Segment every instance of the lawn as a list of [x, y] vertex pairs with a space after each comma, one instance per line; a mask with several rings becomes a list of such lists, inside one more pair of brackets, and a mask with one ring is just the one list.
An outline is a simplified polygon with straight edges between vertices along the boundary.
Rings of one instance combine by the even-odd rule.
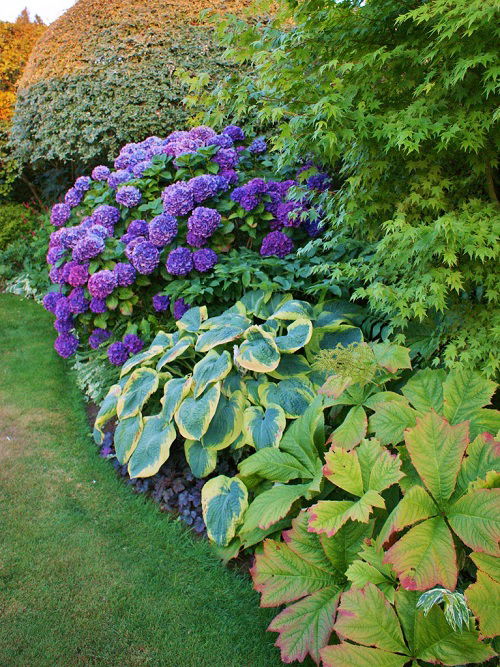
[[36, 303], [0, 294], [0, 667], [25, 666], [88, 665], [194, 667], [270, 667], [281, 664], [277, 650], [272, 645], [275, 636], [264, 631], [275, 611], [261, 610], [248, 578], [224, 569], [211, 553], [209, 547], [116, 478], [112, 467], [98, 456], [91, 440], [83, 403], [66, 364], [52, 350], [54, 335], [50, 317]]

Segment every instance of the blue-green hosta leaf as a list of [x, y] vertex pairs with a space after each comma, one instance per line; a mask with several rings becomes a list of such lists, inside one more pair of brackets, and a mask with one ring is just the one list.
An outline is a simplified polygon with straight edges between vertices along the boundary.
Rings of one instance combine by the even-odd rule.
[[171, 347], [174, 343], [174, 334], [170, 333], [166, 333], [162, 331], [159, 331], [151, 343], [150, 347], [158, 346], [167, 347]]
[[134, 368], [140, 364], [153, 359], [161, 354], [165, 350], [164, 346], [160, 345], [152, 346], [146, 350], [139, 353], [131, 357], [126, 361], [122, 367], [120, 377], [123, 377], [127, 374]]
[[202, 488], [202, 501], [203, 517], [206, 525], [209, 538], [221, 546], [226, 546], [235, 535], [238, 526], [241, 522], [248, 505], [248, 493], [244, 484], [237, 478], [229, 478], [225, 476], [219, 476], [210, 480]]
[[276, 337], [276, 344], [281, 353], [293, 353], [303, 347], [308, 343], [312, 336], [313, 328], [311, 321], [307, 319], [297, 319], [288, 326], [286, 335]]
[[304, 376], [308, 375], [312, 371], [311, 367], [304, 356], [296, 354], [281, 354], [280, 362], [277, 368], [273, 371], [269, 373], [270, 376], [277, 379], [288, 379], [293, 377]]
[[221, 387], [221, 391], [224, 395], [228, 397], [235, 393], [239, 391], [246, 396], [247, 394], [247, 386], [242, 376], [238, 373], [231, 373], [224, 378]]
[[242, 431], [243, 423], [244, 407], [247, 402], [241, 392], [237, 392], [228, 397], [221, 394], [213, 417], [207, 430], [201, 439], [202, 446], [217, 451], [225, 448], [232, 444], [238, 437]]
[[175, 420], [182, 436], [187, 439], [200, 440], [206, 432], [215, 413], [220, 397], [220, 383], [216, 383], [205, 392], [202, 396], [197, 399], [190, 397], [185, 398], [175, 413]]
[[184, 444], [185, 457], [189, 465], [194, 476], [198, 478], [203, 478], [213, 472], [216, 466], [217, 460], [217, 451], [203, 447], [199, 441], [186, 440]]
[[190, 333], [185, 333], [175, 344], [175, 345], [163, 354], [157, 363], [156, 368], [159, 371], [167, 364], [182, 356], [188, 349], [192, 347], [196, 339], [195, 335]]
[[207, 310], [206, 306], [199, 307], [195, 306], [190, 308], [182, 317], [181, 319], [176, 322], [178, 329], [193, 333], [198, 332], [203, 321], [207, 319]]
[[266, 293], [262, 290], [252, 290], [247, 292], [243, 295], [238, 303], [241, 303], [245, 309], [246, 313], [255, 314], [266, 297]]
[[311, 386], [310, 382], [305, 378], [292, 378], [275, 383], [271, 383], [267, 386], [262, 386], [259, 390], [259, 395], [262, 401], [265, 405], [276, 404], [282, 407], [287, 417], [291, 419], [296, 419], [304, 413], [309, 405], [314, 399], [316, 395]]
[[102, 444], [104, 437], [103, 427], [112, 417], [116, 415], [118, 399], [122, 391], [120, 384], [116, 384], [111, 386], [101, 406], [94, 423], [93, 437], [96, 444]]
[[171, 446], [176, 437], [176, 429], [172, 423], [166, 423], [164, 419], [159, 415], [145, 417], [143, 421], [143, 429], [139, 439], [128, 463], [128, 471], [131, 478], [141, 477], [149, 477], [155, 475], [163, 464], [168, 459]]
[[310, 341], [306, 348], [306, 356], [311, 363], [315, 361], [317, 353], [321, 350], [330, 349], [334, 349], [339, 345], [346, 347], [352, 343], [361, 343], [363, 339], [362, 331], [358, 328], [350, 325], [339, 325], [335, 327], [329, 327], [315, 328]]
[[245, 333], [245, 339], [239, 347], [235, 360], [242, 367], [248, 370], [265, 373], [276, 369], [280, 360], [280, 354], [275, 342], [273, 335], [266, 332], [259, 326], [251, 326]]
[[114, 445], [118, 461], [123, 465], [127, 463], [131, 455], [135, 449], [143, 428], [143, 419], [141, 413], [119, 421], [115, 430], [114, 437]]
[[215, 329], [226, 326], [236, 326], [245, 330], [251, 325], [251, 321], [244, 315], [233, 312], [227, 311], [222, 314], [208, 319], [203, 322], [200, 327], [200, 331], [205, 331]]
[[292, 294], [274, 293], [271, 295], [266, 293], [263, 299], [258, 304], [254, 311], [255, 317], [266, 320], [272, 317], [275, 311], [285, 304], [289, 303], [292, 298]]
[[358, 318], [364, 319], [366, 316], [366, 311], [364, 307], [352, 302], [339, 299], [317, 304], [314, 308], [314, 315], [316, 319], [315, 323], [315, 327], [328, 326], [332, 324], [349, 323], [353, 323]]
[[284, 411], [280, 406], [270, 404], [265, 410], [259, 406], [252, 406], [247, 408], [244, 413], [243, 427], [245, 432], [247, 443], [257, 450], [268, 447], [278, 447], [286, 426], [286, 417]]
[[232, 368], [232, 361], [231, 356], [228, 351], [224, 350], [221, 354], [214, 350], [210, 350], [194, 367], [193, 372], [193, 376], [194, 394], [195, 398], [199, 397], [204, 391], [208, 385], [216, 382], [226, 377]]
[[238, 325], [220, 325], [204, 332], [199, 337], [195, 346], [195, 352], [207, 352], [213, 348], [231, 341], [235, 340], [243, 335], [247, 327]]
[[191, 388], [192, 382], [192, 377], [183, 378], [174, 378], [170, 380], [165, 384], [163, 397], [160, 400], [162, 407], [161, 416], [168, 422], [172, 421], [175, 413], [183, 399], [187, 396]]
[[279, 307], [272, 313], [271, 317], [280, 320], [293, 320], [303, 319], [310, 320], [313, 316], [313, 310], [311, 305], [304, 301], [291, 299], [287, 301]]
[[143, 406], [152, 394], [157, 390], [159, 382], [158, 374], [154, 369], [148, 368], [139, 368], [133, 371], [124, 387], [117, 404], [117, 414], [120, 419], [124, 419], [133, 416], [141, 411]]
[[270, 386], [271, 383], [268, 381], [265, 375], [259, 375], [258, 379], [247, 379], [245, 385], [246, 383], [247, 394], [250, 401], [252, 403], [255, 405], [260, 405], [262, 402], [261, 398], [261, 394], [264, 390], [265, 387]]

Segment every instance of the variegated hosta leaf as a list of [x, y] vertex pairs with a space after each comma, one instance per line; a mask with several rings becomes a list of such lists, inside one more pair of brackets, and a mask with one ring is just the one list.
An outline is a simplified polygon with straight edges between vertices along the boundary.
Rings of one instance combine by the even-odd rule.
[[391, 564], [398, 576], [403, 587], [409, 590], [416, 590], [425, 591], [435, 586], [440, 585], [453, 591], [456, 586], [458, 573], [456, 556], [452, 535], [443, 518], [435, 517], [426, 520], [410, 529], [403, 537], [386, 552], [383, 562]]
[[151, 343], [151, 347], [158, 346], [166, 347], [170, 347], [173, 343], [173, 338], [174, 334], [170, 333], [166, 333], [160, 330], [155, 336], [155, 337]]
[[192, 307], [183, 315], [181, 319], [176, 322], [178, 329], [193, 333], [197, 333], [200, 328], [202, 322], [208, 318], [206, 305], [201, 307]]
[[275, 312], [284, 304], [288, 303], [292, 299], [292, 295], [288, 293], [284, 294], [280, 293], [271, 293], [273, 294], [266, 293], [261, 301], [259, 301], [253, 311], [255, 316], [260, 319], [267, 320], [272, 317]]
[[468, 424], [464, 423], [452, 426], [442, 417], [432, 410], [423, 416], [417, 418], [415, 427], [407, 429], [405, 436], [405, 442], [412, 462], [423, 482], [439, 506], [443, 506], [453, 493], [464, 453], [468, 443]]
[[368, 523], [373, 507], [385, 508], [385, 503], [382, 497], [376, 491], [370, 490], [361, 496], [360, 500], [354, 501], [320, 501], [309, 509], [309, 529], [313, 532], [320, 534], [325, 534], [329, 537], [333, 537], [348, 520]]
[[128, 471], [131, 478], [141, 477], [149, 477], [155, 475], [163, 464], [169, 457], [170, 448], [176, 437], [176, 431], [174, 425], [165, 422], [161, 415], [144, 417], [142, 432], [128, 464]]
[[243, 425], [243, 421], [244, 407], [247, 402], [241, 392], [237, 392], [228, 397], [221, 395], [218, 402], [216, 410], [207, 430], [201, 439], [201, 444], [206, 448], [212, 449], [216, 451], [226, 448], [234, 442], [241, 433]]
[[272, 318], [279, 320], [284, 320], [293, 321], [301, 319], [311, 320], [313, 316], [313, 310], [310, 304], [304, 301], [301, 301], [292, 299], [287, 301], [272, 313]]
[[120, 419], [124, 419], [136, 415], [141, 411], [143, 406], [152, 394], [157, 390], [159, 382], [158, 374], [154, 369], [148, 368], [139, 368], [133, 371], [124, 387], [117, 404], [117, 414]]
[[160, 400], [162, 407], [161, 415], [166, 422], [172, 421], [175, 413], [181, 403], [188, 394], [190, 390], [192, 382], [191, 375], [186, 378], [174, 378], [170, 380], [165, 384], [163, 397]]
[[350, 449], [358, 444], [366, 436], [368, 421], [365, 411], [362, 406], [354, 406], [347, 414], [343, 422], [330, 436], [328, 441], [332, 446]]
[[116, 415], [118, 399], [122, 391], [120, 384], [116, 384], [111, 386], [101, 406], [94, 423], [93, 437], [96, 444], [102, 444], [104, 437], [103, 427], [112, 417]]
[[283, 380], [277, 383], [270, 383], [267, 385], [263, 385], [259, 392], [261, 399], [266, 406], [270, 404], [276, 404], [282, 407], [288, 419], [295, 419], [303, 414], [316, 395], [311, 386], [310, 382], [305, 378], [291, 378], [293, 379]]
[[315, 357], [320, 350], [329, 350], [334, 349], [339, 345], [346, 347], [353, 343], [361, 343], [363, 340], [363, 335], [361, 329], [350, 325], [337, 325], [339, 326], [315, 327], [313, 334], [305, 351], [308, 359], [311, 363], [315, 361]]
[[200, 440], [206, 432], [215, 413], [220, 397], [220, 381], [207, 390], [199, 399], [189, 396], [183, 400], [175, 414], [175, 420], [182, 436], [187, 439]]
[[200, 329], [203, 331], [226, 326], [236, 326], [241, 327], [243, 331], [247, 329], [251, 325], [251, 321], [242, 313], [237, 313], [229, 310], [218, 316], [212, 317], [206, 320], [201, 324]]
[[500, 540], [500, 489], [480, 489], [469, 492], [451, 506], [447, 513], [447, 518], [452, 529], [465, 544], [475, 551], [482, 552], [495, 556], [500, 556], [499, 544]]
[[474, 615], [478, 619], [481, 638], [492, 638], [500, 634], [500, 616], [499, 611], [500, 589], [500, 582], [492, 578], [482, 571], [478, 569], [476, 582], [466, 589], [465, 594], [468, 604]]
[[142, 416], [140, 413], [131, 417], [119, 421], [115, 430], [114, 437], [114, 445], [117, 459], [122, 465], [126, 464], [137, 445], [138, 440], [142, 432], [143, 424]]
[[221, 546], [227, 546], [234, 536], [248, 506], [248, 493], [244, 484], [236, 477], [230, 478], [221, 475], [208, 481], [202, 488], [202, 501], [203, 517], [206, 525], [209, 538]]
[[228, 375], [232, 367], [231, 355], [225, 350], [220, 354], [214, 350], [210, 350], [193, 368], [194, 397], [197, 398], [204, 392], [208, 385], [223, 379]]
[[239, 373], [231, 373], [224, 378], [221, 387], [221, 392], [226, 396], [230, 396], [235, 393], [239, 391], [245, 396], [247, 395], [247, 385], [242, 377]]
[[461, 468], [458, 475], [455, 496], [462, 495], [472, 488], [474, 484], [479, 480], [485, 480], [487, 476], [491, 471], [500, 472], [500, 442], [488, 433], [483, 433], [467, 446], [466, 455], [463, 460]]
[[217, 451], [203, 447], [200, 441], [186, 440], [184, 444], [185, 457], [189, 465], [194, 476], [198, 478], [202, 478], [205, 477], [215, 470], [217, 459]]
[[371, 346], [374, 355], [378, 365], [393, 373], [401, 369], [411, 369], [411, 363], [409, 353], [409, 349], [392, 343], [376, 343]]
[[300, 376], [306, 376], [313, 370], [303, 355], [293, 354], [283, 354], [282, 352], [278, 367], [273, 371], [268, 374], [272, 377], [280, 380]]
[[184, 333], [176, 343], [168, 350], [163, 354], [157, 363], [156, 368], [159, 371], [165, 366], [183, 355], [188, 349], [192, 347], [196, 339], [195, 335], [190, 333]]
[[247, 379], [245, 383], [249, 400], [255, 405], [259, 405], [262, 403], [261, 396], [267, 387], [271, 385], [271, 384], [267, 379], [265, 375], [259, 375], [258, 379]]
[[384, 403], [376, 408], [375, 414], [370, 417], [369, 424], [370, 432], [374, 432], [375, 436], [383, 444], [397, 444], [403, 441], [405, 429], [416, 425], [417, 412], [407, 404], [400, 401], [391, 401], [388, 403]]
[[493, 394], [496, 388], [496, 384], [477, 373], [460, 370], [450, 371], [443, 385], [444, 395], [444, 403], [443, 414], [450, 424], [456, 424], [470, 419], [481, 408], [490, 403]]
[[195, 346], [196, 352], [207, 352], [215, 347], [237, 339], [243, 335], [247, 327], [242, 325], [222, 325], [206, 331], [200, 335]]
[[284, 411], [280, 406], [271, 404], [265, 410], [259, 406], [251, 406], [246, 409], [243, 416], [243, 427], [248, 444], [258, 450], [268, 447], [278, 447], [286, 426], [286, 417]]
[[312, 335], [313, 329], [312, 322], [308, 319], [297, 319], [288, 326], [286, 335], [276, 337], [276, 344], [281, 353], [293, 353], [306, 345], [309, 341]]
[[129, 358], [123, 365], [121, 370], [120, 377], [123, 377], [128, 374], [131, 370], [137, 366], [158, 356], [164, 351], [165, 347], [162, 345], [151, 345], [148, 349], [137, 354]]
[[423, 414], [431, 410], [435, 410], [438, 414], [442, 414], [443, 408], [443, 383], [446, 377], [446, 372], [442, 370], [423, 369], [415, 373], [407, 382], [402, 389], [403, 394], [411, 403], [417, 411]]
[[272, 334], [268, 333], [258, 326], [251, 326], [245, 333], [245, 339], [239, 348], [236, 358], [236, 362], [243, 368], [257, 372], [267, 372], [272, 371], [277, 368], [280, 360], [280, 354]]

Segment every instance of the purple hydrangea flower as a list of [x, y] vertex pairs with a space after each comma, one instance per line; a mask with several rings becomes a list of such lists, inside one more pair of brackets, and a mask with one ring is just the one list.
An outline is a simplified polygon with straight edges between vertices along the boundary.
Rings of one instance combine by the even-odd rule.
[[63, 280], [61, 269], [53, 266], [49, 272], [49, 277], [52, 283], [55, 284], [64, 284], [64, 278]]
[[307, 180], [307, 187], [310, 189], [314, 189], [322, 192], [327, 190], [330, 187], [331, 183], [330, 179], [327, 173], [321, 172], [311, 175]]
[[48, 292], [43, 298], [43, 307], [48, 311], [55, 314], [55, 309], [58, 302], [61, 298], [65, 298], [64, 295], [58, 292]]
[[194, 202], [196, 203], [200, 203], [209, 198], [213, 197], [217, 192], [219, 188], [219, 180], [216, 175], [204, 174], [193, 178], [188, 181], [188, 184], [192, 190]]
[[81, 176], [76, 179], [74, 186], [76, 189], [85, 192], [89, 190], [91, 186], [91, 178], [87, 176]]
[[133, 186], [122, 186], [117, 190], [116, 197], [116, 201], [124, 206], [128, 208], [132, 208], [136, 206], [141, 202], [142, 196], [141, 191], [137, 188]]
[[248, 148], [249, 151], [254, 154], [258, 154], [263, 153], [267, 151], [267, 145], [266, 141], [262, 138], [256, 138], [250, 145]]
[[67, 334], [74, 329], [74, 321], [72, 317], [62, 320], [56, 319], [54, 322], [54, 328], [58, 333], [63, 334]]
[[52, 224], [56, 227], [60, 227], [64, 226], [69, 219], [71, 214], [71, 209], [69, 205], [65, 203], [58, 203], [53, 206], [51, 212], [50, 220]]
[[221, 215], [217, 210], [205, 207], [197, 207], [188, 219], [187, 224], [188, 231], [193, 233], [198, 237], [207, 239], [212, 236], [218, 227], [221, 221]]
[[239, 126], [234, 125], [230, 125], [223, 129], [222, 134], [225, 134], [231, 137], [235, 141], [241, 141], [245, 139], [245, 135], [243, 131]]
[[131, 263], [138, 272], [145, 275], [151, 274], [158, 266], [160, 259], [160, 254], [157, 248], [150, 241], [143, 241], [135, 246], [130, 259]]
[[188, 230], [186, 236], [186, 240], [187, 244], [193, 247], [201, 248], [207, 244], [208, 238], [202, 235], [197, 234], [194, 230]]
[[85, 260], [89, 260], [100, 254], [105, 248], [105, 243], [102, 238], [93, 234], [87, 234], [86, 236], [77, 242], [73, 249], [72, 258], [77, 262], [84, 262]]
[[59, 335], [54, 343], [54, 347], [57, 353], [62, 357], [67, 358], [73, 355], [76, 351], [79, 345], [79, 341], [77, 337], [68, 333], [64, 333]]
[[[131, 260], [133, 255], [133, 251], [135, 250], [135, 247], [141, 243], [148, 241], [147, 237], [139, 236], [135, 237], [128, 241], [124, 252], [127, 259]], [[124, 239], [124, 237], [121, 238]]]
[[68, 190], [65, 196], [64, 200], [67, 205], [73, 208], [73, 207], [78, 206], [81, 202], [83, 198], [83, 191], [82, 191], [74, 187]]
[[61, 278], [64, 283], [67, 283], [68, 281], [70, 271], [77, 263], [73, 261], [69, 261], [60, 267], [60, 272]]
[[97, 272], [90, 276], [88, 283], [88, 289], [92, 297], [104, 299], [111, 294], [118, 285], [116, 275], [110, 270], [104, 269]]
[[189, 310], [191, 306], [184, 301], [184, 298], [180, 298], [175, 301], [173, 310], [174, 318], [177, 320], [181, 319], [184, 314]]
[[179, 181], [168, 186], [163, 190], [162, 197], [164, 211], [173, 216], [181, 216], [190, 213], [194, 207], [194, 201], [192, 189], [186, 182]]
[[93, 349], [99, 349], [100, 345], [111, 337], [111, 332], [105, 329], [99, 328], [94, 329], [89, 337], [89, 346]]
[[101, 205], [94, 210], [91, 217], [94, 224], [98, 224], [102, 225], [108, 229], [113, 233], [114, 226], [120, 218], [120, 213], [119, 209], [113, 206], [107, 205]]
[[157, 294], [153, 296], [152, 302], [154, 310], [158, 312], [162, 312], [168, 310], [170, 303], [170, 299], [167, 295]]
[[68, 284], [74, 287], [83, 287], [87, 282], [89, 277], [88, 264], [79, 264], [74, 262], [70, 269], [67, 280]]
[[92, 170], [91, 175], [92, 179], [96, 181], [106, 181], [111, 173], [109, 168], [103, 165], [98, 165]]
[[176, 218], [166, 212], [153, 218], [149, 224], [149, 240], [157, 247], [161, 248], [171, 243], [177, 235], [178, 231], [178, 224]]
[[77, 226], [66, 228], [60, 230], [62, 233], [60, 239], [62, 244], [64, 248], [71, 249], [76, 245], [76, 243], [86, 235], [86, 229], [80, 225]]
[[136, 276], [136, 270], [132, 265], [128, 263], [123, 263], [121, 262], [116, 264], [113, 270], [116, 276], [118, 286], [122, 287], [126, 287], [131, 285], [135, 282]]
[[97, 224], [93, 224], [95, 225], [91, 225], [88, 229], [88, 233], [91, 234], [98, 236], [103, 239], [105, 239], [113, 235], [110, 233], [108, 228], [103, 226], [104, 225]]
[[53, 265], [57, 263], [61, 259], [65, 256], [65, 250], [61, 247], [55, 246], [49, 249], [46, 256], [46, 260], [48, 264]]
[[203, 273], [208, 271], [214, 267], [218, 260], [218, 256], [216, 252], [209, 248], [207, 248], [198, 250], [193, 253], [193, 258], [194, 268], [198, 271]]
[[83, 314], [88, 310], [89, 306], [89, 301], [85, 298], [84, 291], [82, 287], [75, 287], [70, 293], [68, 297], [68, 302], [70, 309], [73, 314]]
[[61, 297], [57, 302], [54, 309], [54, 313], [57, 319], [62, 320], [69, 319], [72, 315], [70, 305], [67, 297]]
[[168, 135], [166, 139], [165, 140], [165, 144], [167, 144], [171, 142], [177, 141], [185, 139], [189, 139], [189, 132], [187, 131], [183, 131], [177, 130], [179, 131], [174, 131]]
[[221, 148], [232, 148], [234, 143], [232, 138], [227, 134], [220, 134], [213, 137], [209, 140], [208, 145], [212, 145], [217, 146]]
[[237, 151], [232, 148], [224, 149], [221, 148], [212, 159], [212, 161], [218, 164], [222, 168], [226, 169], [230, 169], [236, 167], [239, 161], [239, 157]]
[[166, 267], [168, 272], [172, 275], [182, 276], [188, 274], [193, 268], [192, 252], [187, 248], [183, 247], [179, 247], [170, 252], [167, 258]]
[[141, 351], [144, 346], [144, 342], [135, 334], [128, 334], [123, 337], [123, 342], [130, 354], [136, 354]]
[[133, 179], [133, 173], [126, 169], [120, 169], [114, 172], [111, 172], [108, 178], [108, 185], [113, 189], [117, 188], [121, 185]]
[[97, 314], [101, 314], [105, 313], [107, 309], [106, 302], [104, 298], [97, 298], [95, 297], [91, 299], [89, 306], [92, 313]]
[[217, 175], [219, 189], [224, 191], [228, 190], [231, 185], [236, 185], [239, 179], [238, 174], [235, 170], [231, 169], [221, 169]]
[[260, 250], [261, 256], [272, 256], [274, 255], [283, 258], [294, 250], [294, 243], [287, 235], [280, 231], [273, 231], [264, 237]]
[[129, 352], [123, 342], [116, 342], [111, 344], [107, 352], [110, 363], [114, 365], [119, 366], [123, 365], [129, 357]]
[[148, 237], [148, 223], [144, 220], [134, 220], [127, 226], [127, 235], [130, 235], [132, 237], [142, 236], [146, 238]]
[[215, 136], [216, 136], [216, 132], [211, 128], [207, 126], [199, 126], [194, 128], [189, 131], [189, 136], [194, 139], [199, 139], [206, 143], [210, 140]]
[[146, 170], [150, 168], [152, 164], [151, 160], [144, 160], [140, 162], [139, 162], [132, 167], [132, 173], [135, 178], [141, 178]]
[[299, 227], [301, 224], [301, 212], [306, 210], [300, 202], [289, 201], [278, 204], [276, 215], [278, 221], [281, 225], [291, 227]]
[[261, 196], [267, 193], [267, 185], [263, 179], [258, 178], [254, 178], [246, 184], [233, 190], [231, 194], [231, 199], [239, 203], [241, 207], [248, 211], [252, 210], [261, 202]]

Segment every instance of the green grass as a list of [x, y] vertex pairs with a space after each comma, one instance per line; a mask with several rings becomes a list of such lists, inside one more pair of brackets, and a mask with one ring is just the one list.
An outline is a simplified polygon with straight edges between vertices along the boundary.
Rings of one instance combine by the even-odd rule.
[[193, 667], [269, 667], [282, 664], [273, 643], [276, 635], [265, 632], [274, 610], [261, 610], [249, 580], [224, 568], [213, 556], [206, 542], [197, 540], [150, 502], [135, 494], [116, 477], [110, 465], [98, 457], [91, 439], [82, 400], [64, 362], [52, 350], [54, 335], [49, 316], [37, 304], [9, 295], [0, 295], [0, 667], [27, 666], [31, 667], [87, 665]]

